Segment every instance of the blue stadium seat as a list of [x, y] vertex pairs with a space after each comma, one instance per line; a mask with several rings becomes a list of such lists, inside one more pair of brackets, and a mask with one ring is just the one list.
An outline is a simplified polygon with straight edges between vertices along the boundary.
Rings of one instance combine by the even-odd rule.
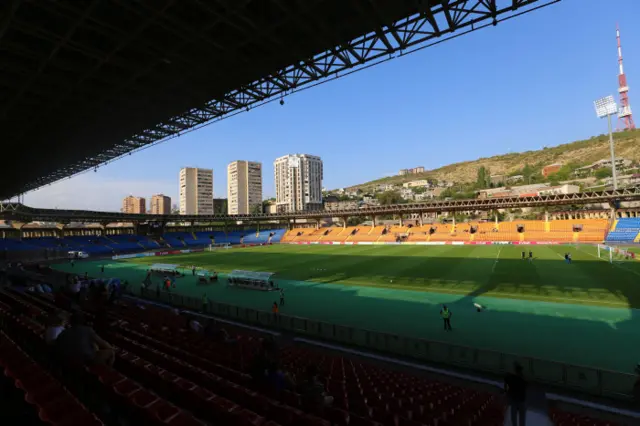
[[640, 218], [622, 218], [619, 219], [615, 230], [609, 233], [606, 238], [606, 241], [611, 242], [633, 242], [640, 232]]

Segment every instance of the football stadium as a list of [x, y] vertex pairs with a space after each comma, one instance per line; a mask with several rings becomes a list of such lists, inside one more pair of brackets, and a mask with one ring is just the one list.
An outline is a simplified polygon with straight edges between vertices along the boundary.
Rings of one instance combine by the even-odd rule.
[[[541, 9], [560, 0], [426, 1], [392, 2], [240, 2], [231, 6], [216, 2], [166, 2], [130, 5], [117, 2], [11, 2], [0, 22], [0, 50], [7, 53], [6, 70], [34, 70], [35, 74], [12, 72], [0, 118], [10, 147], [60, 145], [48, 158], [35, 158], [25, 149], [0, 170], [0, 228], [0, 423], [4, 425], [117, 426], [140, 424], [183, 426], [490, 426], [515, 425], [620, 426], [640, 425], [640, 186], [608, 187], [567, 192], [543, 190], [470, 198], [449, 197], [405, 203], [281, 209], [238, 214], [75, 210], [24, 205], [22, 194], [100, 166], [207, 124], [254, 108], [330, 79], [457, 37]], [[528, 209], [539, 214], [520, 219], [511, 213]], [[335, 33], [308, 31], [330, 25]]]

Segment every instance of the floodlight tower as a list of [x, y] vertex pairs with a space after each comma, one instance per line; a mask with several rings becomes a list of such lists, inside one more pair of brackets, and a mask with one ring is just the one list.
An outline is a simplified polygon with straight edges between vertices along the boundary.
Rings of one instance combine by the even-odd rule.
[[613, 97], [613, 96], [607, 96], [594, 101], [596, 113], [599, 118], [607, 118], [608, 124], [611, 157], [613, 186], [614, 190], [617, 190], [617, 180], [616, 163], [612, 128], [611, 117], [620, 111]]
[[619, 84], [620, 108], [618, 114], [618, 130], [628, 130], [635, 129], [635, 126], [632, 115], [631, 107], [629, 103], [628, 92], [629, 89], [627, 85], [626, 76], [624, 73], [623, 64], [623, 59], [621, 49], [621, 43], [619, 27], [617, 25], [616, 32], [618, 55], [619, 73], [618, 78]]

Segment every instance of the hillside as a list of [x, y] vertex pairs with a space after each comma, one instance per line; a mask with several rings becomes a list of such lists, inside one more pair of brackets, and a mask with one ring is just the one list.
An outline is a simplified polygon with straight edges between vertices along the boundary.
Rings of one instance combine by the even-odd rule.
[[[587, 139], [540, 150], [506, 154], [471, 161], [456, 163], [422, 173], [402, 176], [387, 177], [350, 187], [350, 189], [366, 189], [379, 184], [398, 184], [419, 179], [428, 178], [459, 183], [475, 182], [478, 169], [482, 166], [489, 169], [492, 175], [505, 174], [503, 175], [515, 174], [527, 164], [537, 169], [553, 163], [577, 163], [586, 165], [605, 158], [610, 158], [610, 152], [608, 135], [601, 135]], [[614, 134], [616, 157], [640, 161], [640, 129], [631, 131], [619, 132]], [[417, 159], [414, 163], [419, 164], [421, 160]]]

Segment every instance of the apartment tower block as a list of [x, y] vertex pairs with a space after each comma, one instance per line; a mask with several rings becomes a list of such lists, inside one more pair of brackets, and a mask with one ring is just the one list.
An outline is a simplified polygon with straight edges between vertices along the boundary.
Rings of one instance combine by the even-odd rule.
[[228, 165], [227, 174], [228, 214], [232, 215], [253, 213], [262, 206], [262, 164], [258, 162], [242, 161], [234, 161]]
[[293, 154], [277, 158], [274, 163], [274, 167], [276, 194], [276, 210], [279, 212], [290, 212], [299, 211], [318, 210], [322, 209], [322, 194], [323, 164], [320, 157], [306, 154]]
[[179, 174], [180, 196], [180, 215], [213, 215], [213, 171], [209, 169], [193, 168], [187, 167], [181, 169]]
[[157, 194], [152, 196], [151, 201], [151, 214], [166, 215], [171, 214], [171, 198], [162, 194]]

